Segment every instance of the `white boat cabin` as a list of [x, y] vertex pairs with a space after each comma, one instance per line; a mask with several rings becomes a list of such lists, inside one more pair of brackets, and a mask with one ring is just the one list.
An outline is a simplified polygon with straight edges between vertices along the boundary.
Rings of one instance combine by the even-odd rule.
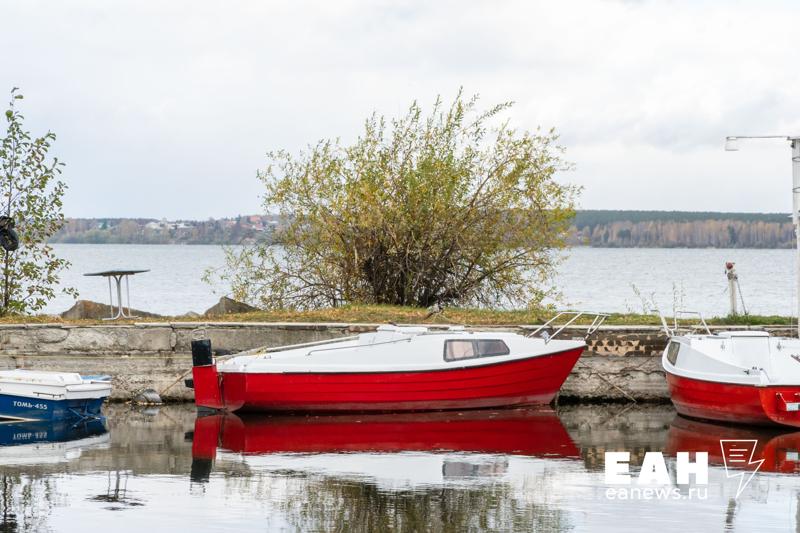
[[765, 331], [748, 331], [725, 331], [713, 334], [697, 334], [677, 335], [672, 337], [663, 355], [664, 369], [678, 376], [709, 381], [756, 385], [783, 385], [800, 383], [800, 341], [796, 338], [774, 337]]
[[526, 336], [511, 332], [493, 331], [472, 332], [458, 326], [443, 330], [430, 330], [425, 327], [406, 327], [388, 325], [378, 327], [376, 331], [345, 338], [306, 344], [275, 351], [265, 349], [245, 353], [217, 363], [218, 372], [269, 373], [292, 372], [376, 372], [437, 370], [486, 365], [539, 356], [545, 356], [586, 347], [583, 339], [576, 340], [548, 339]]

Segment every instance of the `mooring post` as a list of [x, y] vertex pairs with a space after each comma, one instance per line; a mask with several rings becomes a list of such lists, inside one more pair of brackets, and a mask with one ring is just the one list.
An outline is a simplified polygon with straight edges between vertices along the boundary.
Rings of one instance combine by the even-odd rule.
[[738, 276], [735, 270], [735, 262], [726, 262], [725, 267], [725, 271], [728, 281], [728, 288], [730, 303], [730, 315], [734, 316], [738, 315], [737, 301], [738, 301], [737, 293], [738, 283]]

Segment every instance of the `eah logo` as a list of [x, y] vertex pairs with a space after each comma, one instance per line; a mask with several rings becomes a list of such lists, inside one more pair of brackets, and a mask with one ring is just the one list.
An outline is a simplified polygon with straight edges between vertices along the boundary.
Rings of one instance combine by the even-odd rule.
[[[676, 458], [677, 484], [689, 484], [690, 475], [695, 475], [694, 484], [706, 485], [708, 481], [708, 452], [697, 452], [693, 463], [688, 452], [678, 452]], [[669, 485], [671, 481], [662, 452], [647, 452], [644, 457], [640, 472], [636, 480], [636, 485], [645, 485], [654, 484]], [[605, 480], [607, 484], [616, 484], [629, 485], [633, 482], [629, 470], [630, 452], [605, 452]]]
[[678, 485], [688, 486], [692, 475], [695, 484], [686, 490], [673, 486], [662, 452], [647, 452], [644, 457], [639, 474], [636, 478], [635, 487], [631, 487], [633, 479], [630, 473], [630, 452], [605, 452], [605, 482], [610, 485], [626, 485], [622, 487], [608, 488], [605, 495], [609, 499], [628, 500], [626, 499], [663, 500], [707, 499], [708, 469], [708, 452], [696, 452], [694, 461], [691, 460], [689, 452], [679, 452], [676, 456], [676, 480]]
[[[750, 482], [763, 463], [765, 459], [753, 460], [758, 440], [754, 439], [741, 439], [737, 440], [729, 439], [722, 439], [720, 442], [727, 479], [739, 477], [739, 483], [735, 498], [738, 498], [742, 492]], [[731, 472], [731, 469], [737, 469], [746, 468], [755, 465], [752, 471], [737, 471]]]
[[[630, 452], [605, 452], [605, 483], [616, 487], [607, 489], [606, 497], [610, 499], [690, 499], [694, 498], [707, 499], [708, 471], [708, 452], [696, 452], [693, 462], [689, 452], [678, 452], [676, 456], [675, 469], [676, 473], [674, 483], [680, 486], [689, 486], [691, 480], [694, 484], [686, 490], [676, 487], [667, 487], [673, 485], [663, 454], [659, 452], [647, 452], [644, 456], [639, 474], [634, 477], [630, 472]], [[723, 438], [720, 442], [727, 479], [740, 478], [735, 497], [739, 497], [762, 465], [764, 459], [754, 460], [757, 443], [756, 439], [740, 440]]]

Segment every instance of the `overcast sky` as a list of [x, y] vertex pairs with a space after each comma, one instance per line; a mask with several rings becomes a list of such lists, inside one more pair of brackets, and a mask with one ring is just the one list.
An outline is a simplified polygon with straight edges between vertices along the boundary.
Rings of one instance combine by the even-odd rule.
[[800, 133], [800, 81], [797, 46], [800, 3], [769, 1], [438, 1], [434, 2], [326, 1], [68, 1], [0, 0], [0, 90], [22, 87], [27, 125], [35, 134], [51, 128], [59, 136], [53, 152], [67, 163], [65, 214], [78, 217], [131, 216], [199, 219], [260, 212], [261, 187], [255, 176], [267, 150], [284, 148], [294, 152], [323, 137], [354, 138], [370, 112], [400, 114], [414, 98], [428, 105], [438, 93], [450, 99], [462, 85], [467, 93], [479, 93], [485, 106], [510, 99], [517, 103], [508, 117], [517, 128], [556, 127], [577, 169], [560, 178], [583, 186], [582, 208], [741, 211], [790, 211], [791, 164], [789, 147], [782, 141], [742, 143], [739, 153], [723, 152], [725, 135]]

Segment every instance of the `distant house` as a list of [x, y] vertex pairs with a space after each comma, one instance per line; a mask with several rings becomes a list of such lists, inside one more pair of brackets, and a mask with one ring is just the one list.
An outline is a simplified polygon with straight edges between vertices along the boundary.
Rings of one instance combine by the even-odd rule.
[[188, 229], [192, 227], [192, 225], [185, 222], [175, 221], [169, 221], [165, 219], [160, 220], [162, 221], [153, 221], [146, 224], [145, 228], [152, 230], [159, 231], [163, 231], [184, 229]]

